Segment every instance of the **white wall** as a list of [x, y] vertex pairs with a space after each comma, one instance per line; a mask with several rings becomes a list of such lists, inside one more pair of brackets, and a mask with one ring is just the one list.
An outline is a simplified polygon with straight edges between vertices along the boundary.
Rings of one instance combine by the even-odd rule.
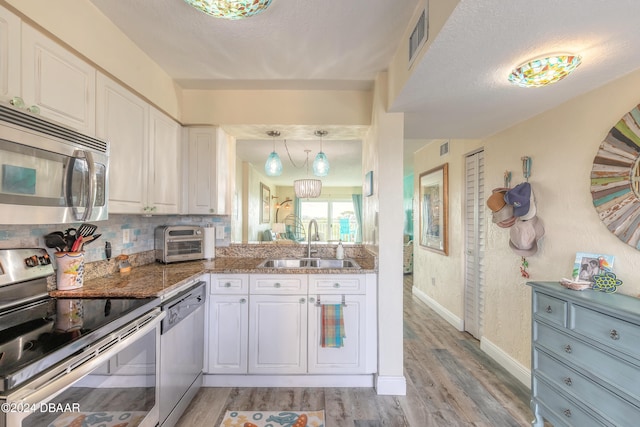
[[[502, 186], [504, 170], [512, 170], [514, 185], [522, 181], [521, 156], [532, 157], [531, 183], [534, 190], [539, 217], [545, 229], [538, 253], [528, 258], [530, 281], [557, 281], [563, 277], [570, 277], [576, 252], [594, 252], [615, 255], [614, 271], [625, 283], [617, 292], [640, 297], [640, 271], [636, 268], [640, 260], [640, 252], [622, 242], [606, 229], [593, 206], [590, 191], [590, 174], [594, 157], [604, 137], [623, 115], [640, 102], [640, 70], [625, 77], [479, 142], [469, 141], [452, 141], [450, 145], [450, 216], [451, 256], [445, 257], [432, 255], [416, 247], [414, 269], [416, 287], [459, 318], [463, 317], [463, 285], [461, 273], [463, 256], [461, 209], [463, 197], [462, 177], [464, 154], [479, 146], [485, 149], [485, 189], [490, 194], [491, 189]], [[487, 212], [487, 230], [485, 264], [485, 305], [483, 347], [496, 352], [493, 356], [512, 364], [512, 371], [528, 370], [530, 365], [530, 290], [520, 272], [521, 258], [508, 248], [509, 230], [500, 228], [491, 223], [491, 215]], [[434, 155], [436, 142], [415, 156], [416, 174], [443, 161]], [[431, 285], [431, 277], [435, 277], [436, 286]], [[541, 90], [554, 90], [550, 87]]]

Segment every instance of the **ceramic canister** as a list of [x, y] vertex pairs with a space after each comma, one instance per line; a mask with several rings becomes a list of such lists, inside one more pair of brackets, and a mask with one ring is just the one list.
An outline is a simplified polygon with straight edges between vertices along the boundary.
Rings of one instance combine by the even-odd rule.
[[56, 284], [57, 290], [67, 290], [79, 288], [83, 286], [84, 260], [84, 252], [56, 252], [55, 256], [57, 267]]

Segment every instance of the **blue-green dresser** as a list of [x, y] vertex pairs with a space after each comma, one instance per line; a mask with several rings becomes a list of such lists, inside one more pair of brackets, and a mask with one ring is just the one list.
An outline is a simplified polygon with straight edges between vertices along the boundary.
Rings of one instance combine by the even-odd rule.
[[535, 416], [533, 426], [542, 427], [545, 419], [556, 427], [565, 426], [587, 427], [596, 426], [609, 426], [622, 427], [640, 426], [640, 299], [620, 294], [608, 294], [592, 290], [576, 291], [564, 288], [557, 282], [528, 282], [532, 289], [532, 397], [531, 406]]

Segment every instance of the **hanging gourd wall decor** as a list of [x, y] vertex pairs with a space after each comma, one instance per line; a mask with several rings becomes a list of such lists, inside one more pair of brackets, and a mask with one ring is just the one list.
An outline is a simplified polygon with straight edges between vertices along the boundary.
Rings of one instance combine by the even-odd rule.
[[624, 115], [620, 120], [609, 132], [601, 144], [594, 160], [591, 175], [591, 192], [594, 205], [600, 218], [610, 231], [624, 242], [640, 250], [640, 111], [638, 105], [632, 110]]

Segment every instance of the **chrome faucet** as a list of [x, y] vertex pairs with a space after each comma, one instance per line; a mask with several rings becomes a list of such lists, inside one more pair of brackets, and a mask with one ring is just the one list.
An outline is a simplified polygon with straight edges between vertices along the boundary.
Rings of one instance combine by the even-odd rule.
[[316, 219], [314, 218], [309, 222], [308, 233], [308, 243], [307, 254], [307, 258], [311, 258], [311, 229], [312, 225], [315, 225], [315, 232], [314, 236], [315, 240], [319, 240], [318, 231], [318, 225]]

